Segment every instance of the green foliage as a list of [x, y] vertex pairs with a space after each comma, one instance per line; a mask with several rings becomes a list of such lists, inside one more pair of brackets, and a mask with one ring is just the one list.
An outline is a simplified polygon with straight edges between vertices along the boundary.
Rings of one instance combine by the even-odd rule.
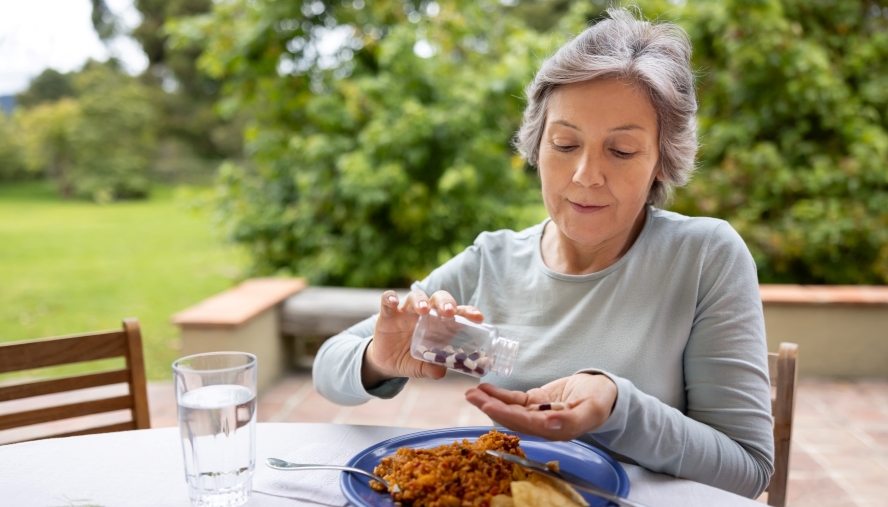
[[94, 69], [81, 73], [77, 78], [82, 119], [75, 138], [78, 147], [75, 183], [75, 190], [78, 195], [91, 197], [97, 201], [124, 198], [145, 197], [149, 186], [148, 174], [155, 147], [154, 112], [145, 89], [133, 78], [97, 65]]
[[60, 73], [52, 68], [47, 68], [30, 82], [28, 89], [16, 96], [16, 102], [18, 106], [27, 108], [42, 103], [49, 102], [53, 102], [66, 97], [73, 97], [75, 93], [71, 73]]
[[[369, 2], [234, 0], [215, 3], [210, 14], [167, 21], [170, 48], [203, 48], [199, 67], [224, 87], [218, 107], [224, 114], [250, 117], [245, 139], [249, 163], [224, 166], [217, 195], [231, 237], [252, 247], [258, 273], [294, 272], [318, 282], [357, 285], [401, 285], [422, 275], [466, 246], [480, 230], [526, 226], [527, 209], [540, 209], [534, 181], [507, 143], [520, 122], [523, 90], [542, 58], [600, 14], [602, 6], [591, 2], [569, 3], [555, 0], [529, 2], [457, 1], [401, 1]], [[695, 48], [693, 64], [699, 70], [700, 132], [702, 144], [697, 177], [678, 194], [674, 209], [686, 214], [716, 216], [729, 220], [751, 248], [763, 282], [888, 284], [888, 9], [882, 0], [703, 0], [695, 2], [641, 0], [646, 17], [676, 20], [687, 29]], [[345, 42], [336, 52], [321, 50], [335, 30]]]
[[120, 30], [119, 21], [107, 4], [106, 0], [91, 0], [92, 7], [91, 14], [91, 20], [96, 33], [101, 40], [106, 41], [116, 36]]
[[699, 83], [701, 152], [699, 173], [687, 189], [679, 192], [675, 209], [686, 214], [716, 216], [728, 219], [751, 247], [762, 282], [888, 284], [888, 6], [885, 2], [834, 0], [730, 0], [688, 3], [687, 8], [665, 14], [678, 18], [690, 34], [695, 48], [694, 65], [701, 70]]
[[16, 119], [21, 131], [22, 144], [28, 170], [34, 173], [42, 173], [55, 181], [62, 197], [69, 198], [74, 195], [72, 168], [75, 154], [74, 138], [80, 119], [80, 108], [76, 101], [68, 97], [55, 102], [40, 104], [24, 112], [17, 112]]
[[140, 44], [149, 60], [149, 66], [141, 80], [151, 86], [152, 100], [159, 112], [159, 121], [165, 144], [178, 144], [193, 155], [189, 158], [207, 160], [220, 160], [226, 157], [240, 157], [242, 148], [241, 135], [242, 126], [237, 118], [227, 117], [223, 118], [214, 111], [214, 106], [219, 97], [220, 82], [197, 69], [197, 60], [201, 50], [199, 44], [168, 44], [168, 34], [164, 27], [167, 19], [180, 16], [193, 16], [207, 13], [211, 8], [212, 0], [136, 0], [135, 5], [142, 17], [140, 25], [135, 28], [132, 35]]
[[26, 178], [28, 175], [27, 167], [25, 162], [20, 131], [13, 119], [0, 112], [0, 182]]
[[[245, 134], [250, 165], [227, 164], [221, 171], [219, 191], [223, 215], [233, 238], [252, 247], [258, 273], [287, 272], [309, 277], [315, 283], [375, 286], [406, 285], [465, 248], [480, 231], [526, 225], [517, 222], [526, 203], [539, 200], [539, 190], [521, 160], [512, 154], [509, 141], [521, 118], [523, 88], [532, 76], [538, 55], [549, 51], [550, 40], [526, 29], [516, 18], [502, 15], [495, 3], [440, 1], [438, 12], [419, 12], [420, 3], [373, 2], [358, 10], [351, 3], [245, 2], [216, 3], [213, 14], [166, 25], [175, 34], [171, 46], [206, 37], [207, 47], [200, 64], [211, 75], [228, 83], [221, 107], [248, 112], [253, 120]], [[341, 34], [344, 44], [336, 53], [323, 51], [318, 43], [329, 33]]]
[[66, 98], [53, 102], [45, 102], [18, 113], [27, 163], [32, 171], [42, 171], [57, 182], [60, 194], [64, 197], [88, 198], [100, 202], [124, 198], [144, 197], [148, 191], [149, 181], [148, 174], [155, 149], [155, 143], [153, 110], [146, 92], [136, 79], [100, 64], [92, 64], [73, 78], [77, 99]]

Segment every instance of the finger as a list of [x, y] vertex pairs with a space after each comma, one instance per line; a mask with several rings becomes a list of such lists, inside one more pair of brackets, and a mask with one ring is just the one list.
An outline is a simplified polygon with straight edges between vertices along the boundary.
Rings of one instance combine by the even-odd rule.
[[465, 394], [466, 400], [473, 405], [480, 409], [481, 407], [491, 399], [489, 395], [483, 391], [477, 388], [472, 388], [467, 390]]
[[429, 378], [437, 380], [443, 377], [447, 372], [447, 368], [437, 364], [428, 363], [424, 361], [415, 361], [419, 364], [417, 370], [417, 378]]
[[528, 404], [528, 394], [520, 391], [512, 391], [500, 388], [491, 384], [483, 383], [479, 385], [478, 389], [485, 393], [492, 398], [497, 399], [506, 404], [524, 406]]
[[427, 314], [430, 311], [431, 305], [428, 297], [423, 290], [413, 290], [407, 297], [402, 308], [402, 311], [419, 315]]
[[482, 313], [478, 309], [473, 306], [467, 305], [461, 305], [457, 307], [457, 312], [456, 314], [464, 317], [474, 322], [478, 323], [482, 322], [484, 318]]
[[566, 410], [555, 412], [548, 412], [530, 411], [523, 407], [515, 405], [508, 405], [499, 400], [492, 398], [479, 408], [492, 419], [512, 430], [553, 440], [567, 441], [574, 439], [583, 432], [578, 430], [578, 416], [570, 410]]
[[383, 317], [391, 317], [397, 313], [399, 300], [396, 292], [392, 290], [388, 290], [383, 293], [381, 297], [380, 310], [380, 315]]
[[454, 298], [446, 291], [437, 291], [432, 296], [429, 303], [437, 310], [438, 314], [444, 317], [452, 317], [456, 314], [457, 308], [457, 304]]
[[554, 393], [547, 389], [547, 385], [542, 388], [535, 388], [527, 391], [527, 400], [523, 405], [528, 408], [532, 406], [554, 401], [560, 401], [562, 397], [561, 397], [560, 393]]

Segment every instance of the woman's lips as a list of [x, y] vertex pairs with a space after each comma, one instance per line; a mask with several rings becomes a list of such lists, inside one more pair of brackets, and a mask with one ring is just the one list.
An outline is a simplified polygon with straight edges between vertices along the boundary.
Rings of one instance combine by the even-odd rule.
[[586, 206], [569, 201], [574, 211], [583, 214], [589, 214], [597, 212], [605, 208], [607, 206], [598, 206], [592, 205]]

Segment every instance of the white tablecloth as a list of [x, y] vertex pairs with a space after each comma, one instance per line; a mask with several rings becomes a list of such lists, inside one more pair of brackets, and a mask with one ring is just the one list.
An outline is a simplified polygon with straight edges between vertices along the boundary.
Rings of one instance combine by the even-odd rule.
[[[177, 428], [166, 428], [54, 439], [0, 446], [0, 505], [17, 507], [73, 505], [171, 507], [189, 507], [189, 499], [184, 477], [182, 451]], [[337, 450], [350, 449], [356, 452], [380, 441], [418, 430], [406, 428], [351, 425], [291, 423], [260, 423], [257, 429], [257, 476], [263, 473], [265, 458], [280, 457], [282, 448], [291, 450], [321, 444]], [[640, 467], [624, 464], [630, 480], [630, 497], [653, 507], [762, 507], [757, 502], [701, 484], [650, 472]], [[255, 507], [291, 507], [314, 504], [255, 492], [248, 506]]]

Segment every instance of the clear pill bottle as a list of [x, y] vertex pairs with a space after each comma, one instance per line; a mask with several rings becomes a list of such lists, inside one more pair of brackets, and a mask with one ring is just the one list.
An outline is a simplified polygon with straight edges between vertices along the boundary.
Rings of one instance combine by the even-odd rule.
[[411, 342], [411, 354], [414, 358], [427, 362], [444, 366], [452, 370], [477, 377], [481, 377], [490, 372], [505, 376], [510, 375], [517, 356], [519, 342], [499, 336], [497, 328], [491, 325], [475, 323], [461, 316], [449, 318], [440, 316], [433, 310], [428, 314], [419, 317]]

